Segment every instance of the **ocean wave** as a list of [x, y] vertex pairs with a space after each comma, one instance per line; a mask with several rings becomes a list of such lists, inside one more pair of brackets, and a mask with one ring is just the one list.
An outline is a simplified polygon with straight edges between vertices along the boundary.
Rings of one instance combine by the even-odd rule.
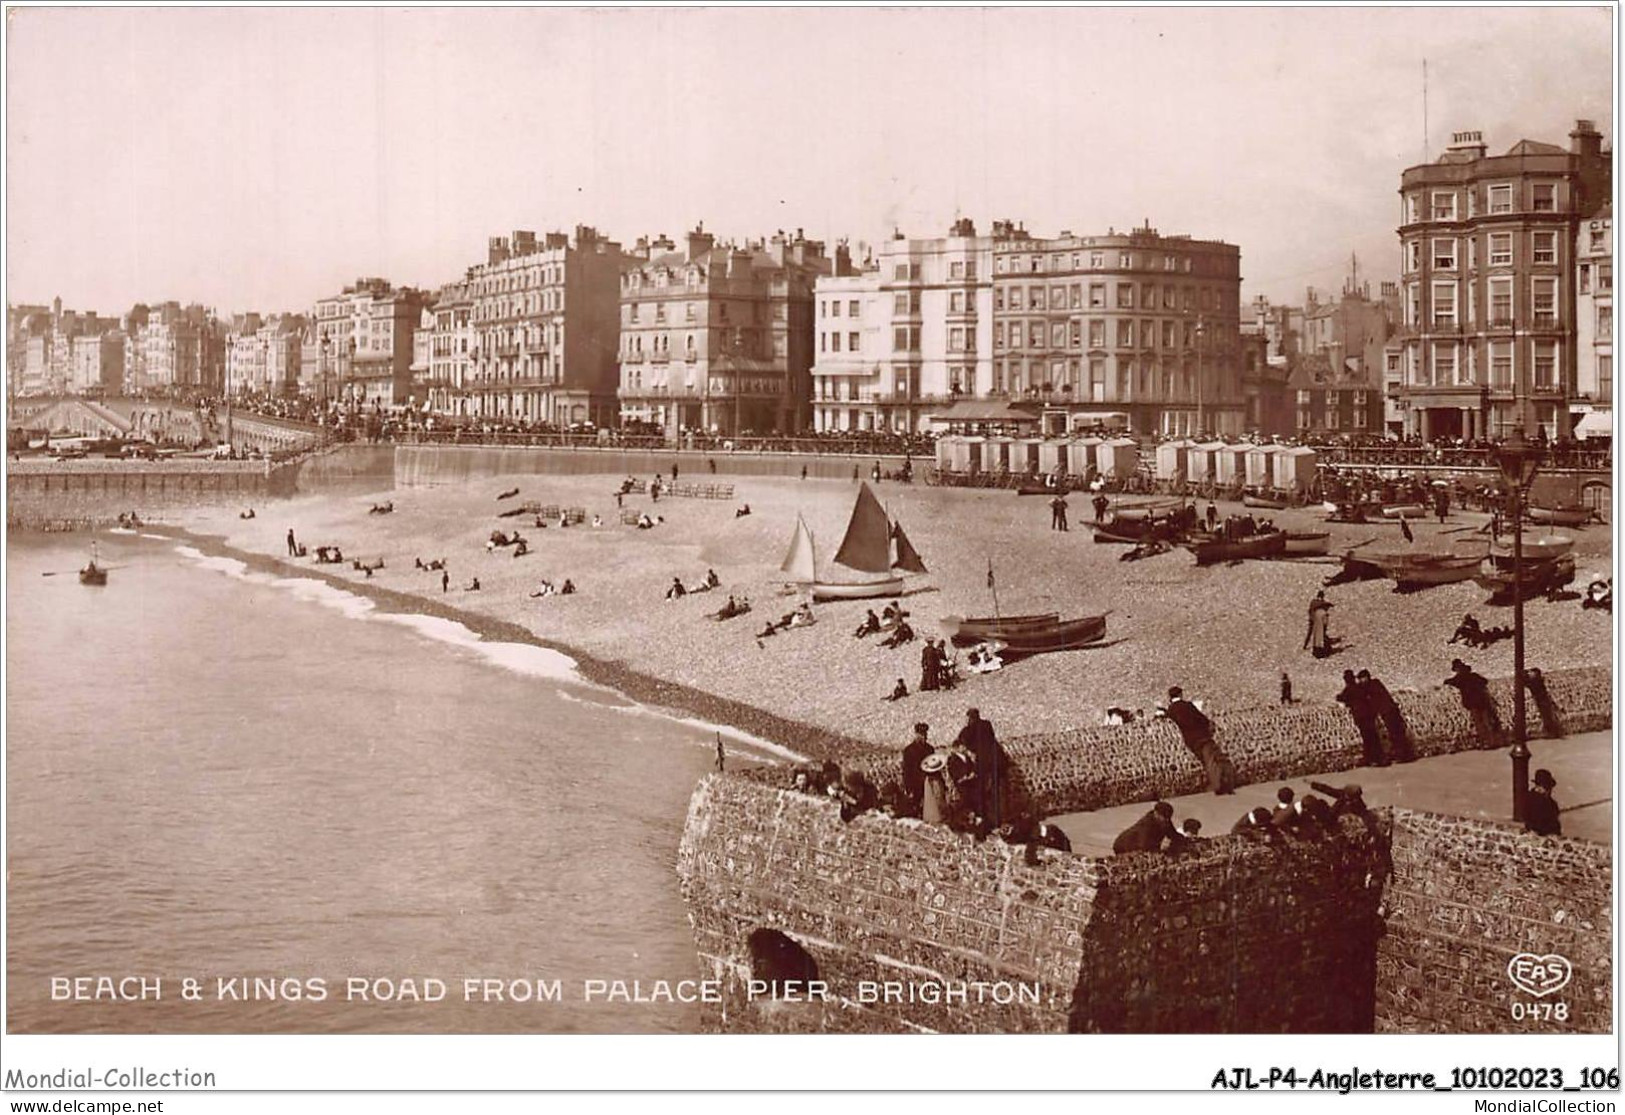
[[564, 699], [582, 704], [593, 704], [613, 712], [660, 719], [688, 727], [707, 738], [699, 741], [709, 746], [712, 738], [717, 734], [749, 751], [757, 752], [768, 758], [799, 762], [809, 761], [806, 756], [789, 748], [728, 725], [688, 716], [626, 698], [617, 691], [609, 690], [623, 697], [623, 703], [609, 704], [593, 701], [565, 692], [558, 694]]

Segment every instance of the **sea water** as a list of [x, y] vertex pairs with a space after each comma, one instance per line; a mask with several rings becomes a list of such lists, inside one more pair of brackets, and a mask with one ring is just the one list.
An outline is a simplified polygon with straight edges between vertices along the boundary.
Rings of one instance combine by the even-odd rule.
[[[685, 1032], [697, 1028], [697, 1007], [650, 993], [700, 976], [673, 867], [691, 790], [714, 763], [715, 736], [709, 726], [664, 716], [578, 678], [568, 657], [534, 646], [488, 642], [452, 620], [396, 613], [325, 581], [268, 574], [160, 537], [101, 535], [100, 560], [114, 568], [106, 588], [78, 584], [86, 539], [42, 536], [8, 540], [7, 647], [8, 1024], [15, 1031]], [[618, 982], [630, 995], [585, 997], [586, 981]]]

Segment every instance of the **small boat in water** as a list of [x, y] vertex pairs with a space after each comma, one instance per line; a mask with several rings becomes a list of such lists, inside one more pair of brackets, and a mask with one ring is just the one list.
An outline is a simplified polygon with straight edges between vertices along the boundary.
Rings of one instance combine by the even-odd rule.
[[1290, 557], [1326, 555], [1329, 549], [1330, 532], [1313, 532], [1287, 531], [1284, 555]]
[[1038, 654], [1079, 648], [1103, 639], [1106, 628], [1106, 615], [1095, 616], [1016, 628], [1008, 631], [995, 641], [1002, 645], [1001, 656], [1005, 661]]
[[1285, 532], [1276, 530], [1228, 541], [1218, 538], [1187, 543], [1194, 554], [1198, 567], [1236, 560], [1262, 559], [1280, 556], [1286, 552], [1287, 536]]
[[1547, 508], [1530, 505], [1523, 511], [1524, 516], [1534, 523], [1568, 527], [1582, 527], [1592, 519], [1592, 511], [1588, 508]]
[[77, 573], [81, 584], [100, 586], [106, 586], [108, 573], [107, 569], [99, 564], [97, 548], [93, 542], [91, 557], [89, 563]]
[[939, 621], [942, 628], [953, 642], [962, 645], [991, 640], [1006, 641], [1012, 633], [1018, 633], [1029, 629], [1055, 625], [1059, 623], [1059, 613], [1049, 613], [992, 617], [963, 618], [956, 616], [946, 616]]

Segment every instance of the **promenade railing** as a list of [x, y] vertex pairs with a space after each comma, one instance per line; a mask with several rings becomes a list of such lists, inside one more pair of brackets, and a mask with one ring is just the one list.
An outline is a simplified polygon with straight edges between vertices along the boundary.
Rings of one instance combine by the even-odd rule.
[[407, 430], [390, 432], [386, 437], [398, 444], [425, 445], [563, 448], [611, 451], [632, 450], [668, 451], [674, 453], [767, 453], [857, 457], [928, 457], [935, 451], [930, 440], [878, 440], [777, 437], [693, 437], [674, 443], [662, 435], [573, 433], [561, 432], [491, 432], [460, 430]]

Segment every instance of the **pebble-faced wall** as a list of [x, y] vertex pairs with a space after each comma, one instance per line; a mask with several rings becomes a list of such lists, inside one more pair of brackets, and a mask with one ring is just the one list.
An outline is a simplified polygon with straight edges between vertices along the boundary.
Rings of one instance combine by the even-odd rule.
[[[1384, 899], [1385, 929], [1377, 954], [1376, 1029], [1381, 1032], [1607, 1033], [1611, 1027], [1612, 947], [1611, 852], [1606, 846], [1569, 839], [1530, 836], [1513, 825], [1396, 810], [1391, 839], [1392, 873]], [[1555, 953], [1566, 959], [1573, 974], [1567, 986], [1540, 996], [1519, 989], [1508, 976], [1508, 965], [1519, 953], [1542, 958]]]
[[[1042, 817], [1200, 792], [1208, 787], [1201, 767], [1170, 721], [1152, 720], [1130, 725], [1077, 728], [1003, 740], [1013, 768], [1014, 794]], [[1358, 767], [1362, 758], [1359, 732], [1343, 706], [1334, 704], [1301, 704], [1217, 712], [1212, 717], [1216, 744], [1235, 765], [1240, 785], [1269, 782]], [[1394, 694], [1407, 722], [1415, 754], [1423, 757], [1483, 747], [1455, 690], [1442, 688], [1427, 692]], [[1544, 678], [1566, 734], [1600, 730], [1611, 724], [1612, 676], [1607, 666], [1550, 671]], [[878, 754], [854, 763], [878, 784], [899, 779], [896, 755]], [[1490, 690], [1508, 732], [1512, 725], [1513, 689], [1511, 678], [1491, 679]], [[1531, 699], [1525, 714], [1531, 739], [1551, 736]]]
[[[743, 1032], [1539, 1032], [1608, 1030], [1611, 1012], [1610, 853], [1604, 846], [1526, 834], [1509, 826], [1389, 809], [1343, 819], [1338, 833], [1315, 838], [1217, 838], [1178, 856], [1154, 853], [1094, 859], [1045, 850], [1029, 865], [1021, 849], [913, 821], [868, 814], [844, 823], [829, 800], [777, 788], [761, 776], [706, 777], [693, 797], [677, 866], [695, 937], [702, 977], [720, 982], [723, 1001], [705, 1008], [708, 1029]], [[789, 1001], [751, 992], [749, 980], [768, 976], [749, 947], [753, 933], [781, 934], [811, 960], [828, 1000]], [[1565, 955], [1574, 966], [1570, 986], [1542, 1000], [1516, 991], [1506, 966], [1518, 952]], [[1511, 1003], [1567, 1002], [1566, 1022], [1516, 1020]]]

